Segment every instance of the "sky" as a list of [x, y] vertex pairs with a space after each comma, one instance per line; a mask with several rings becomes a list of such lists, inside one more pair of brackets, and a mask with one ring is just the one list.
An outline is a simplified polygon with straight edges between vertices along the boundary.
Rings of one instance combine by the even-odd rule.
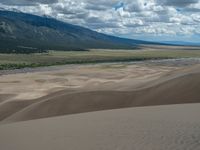
[[189, 42], [200, 43], [200, 0], [0, 0], [0, 7], [5, 9], [12, 10], [16, 10], [37, 15], [46, 15], [57, 19], [65, 22], [83, 26], [99, 32], [117, 36], [135, 39], [139, 39], [151, 41], [185, 41]]

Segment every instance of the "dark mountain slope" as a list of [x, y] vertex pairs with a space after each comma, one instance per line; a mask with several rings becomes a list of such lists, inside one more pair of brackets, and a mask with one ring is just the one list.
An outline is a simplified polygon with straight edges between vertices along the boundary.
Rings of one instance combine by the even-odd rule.
[[20, 50], [24, 49], [29, 50], [47, 50], [51, 49], [58, 50], [79, 50], [93, 48], [106, 48], [117, 49], [121, 48], [130, 49], [135, 48], [139, 44], [154, 44], [154, 43], [137, 40], [133, 40], [115, 37], [99, 33], [79, 26], [73, 25], [56, 20], [52, 18], [42, 17], [34, 15], [17, 12], [9, 11], [4, 11], [0, 10], [0, 50]]

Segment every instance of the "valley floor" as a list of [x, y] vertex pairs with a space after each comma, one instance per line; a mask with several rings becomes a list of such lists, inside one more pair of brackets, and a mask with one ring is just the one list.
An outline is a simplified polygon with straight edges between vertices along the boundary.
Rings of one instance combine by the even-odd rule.
[[200, 58], [200, 47], [173, 46], [160, 46], [150, 45], [148, 46], [141, 46], [137, 49], [131, 50], [123, 50], [117, 49], [119, 50], [103, 49], [94, 49], [86, 51], [49, 51], [46, 53], [23, 54], [0, 54], [0, 73], [5, 70], [20, 69], [24, 68], [24, 71], [31, 68], [36, 68], [40, 67], [49, 66], [63, 65], [70, 64], [94, 64], [98, 63], [127, 62], [138, 62], [146, 60], [156, 60], [169, 59], [192, 58]]

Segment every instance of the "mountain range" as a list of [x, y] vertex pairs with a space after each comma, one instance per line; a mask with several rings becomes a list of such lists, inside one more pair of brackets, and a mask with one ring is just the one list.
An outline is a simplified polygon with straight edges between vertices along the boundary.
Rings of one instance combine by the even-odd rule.
[[100, 33], [91, 30], [80, 26], [74, 25], [57, 20], [56, 19], [44, 16], [40, 16], [18, 12], [14, 11], [0, 10], [0, 51], [19, 50], [23, 49], [35, 51], [36, 50], [76, 50], [97, 49], [101, 49], [105, 48], [110, 49], [132, 49], [136, 48], [139, 44], [159, 44], [157, 43], [149, 42], [145, 41], [121, 38]]

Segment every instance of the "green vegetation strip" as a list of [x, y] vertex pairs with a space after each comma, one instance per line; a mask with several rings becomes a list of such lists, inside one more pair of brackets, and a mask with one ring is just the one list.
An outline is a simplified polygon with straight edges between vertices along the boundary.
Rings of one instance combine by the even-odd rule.
[[200, 51], [196, 50], [168, 50], [170, 51], [164, 50], [147, 51], [137, 50], [120, 50], [116, 51], [110, 50], [92, 50], [90, 51], [70, 51], [66, 52], [62, 51], [51, 51], [48, 53], [25, 54], [0, 54], [0, 70], [13, 69], [17, 69], [29, 67], [30, 68], [45, 66], [61, 65], [68, 64], [80, 64], [93, 63], [114, 62], [126, 62], [133, 61], [154, 60], [163, 59], [184, 58], [200, 58]]

